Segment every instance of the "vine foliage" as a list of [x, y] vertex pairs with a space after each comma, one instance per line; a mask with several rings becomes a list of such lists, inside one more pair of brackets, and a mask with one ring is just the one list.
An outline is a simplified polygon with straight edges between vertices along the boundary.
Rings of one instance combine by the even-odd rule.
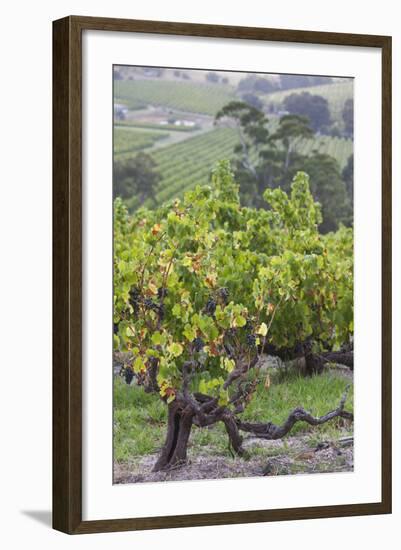
[[310, 194], [307, 174], [296, 173], [289, 195], [279, 189], [267, 189], [264, 194], [268, 209], [242, 208], [239, 199], [239, 191], [227, 162], [222, 162], [215, 169], [209, 186], [197, 187], [187, 193], [182, 201], [176, 200], [155, 210], [142, 209], [130, 216], [121, 200], [116, 198], [114, 209], [114, 349], [125, 352], [130, 359], [125, 366], [126, 380], [130, 382], [134, 375], [146, 391], [157, 392], [169, 409], [166, 441], [155, 466], [155, 470], [170, 468], [186, 460], [187, 446], [192, 425], [209, 426], [217, 422], [224, 422], [233, 449], [239, 454], [243, 452], [241, 430], [269, 438], [283, 437], [298, 420], [318, 424], [337, 416], [352, 417], [344, 408], [345, 397], [337, 408], [318, 420], [302, 409], [292, 411], [283, 427], [268, 423], [253, 424], [241, 422], [241, 414], [252, 398], [260, 379], [261, 353], [268, 349], [314, 357], [338, 351], [351, 340], [353, 331], [352, 230], [343, 226], [335, 233], [320, 235], [321, 210]]

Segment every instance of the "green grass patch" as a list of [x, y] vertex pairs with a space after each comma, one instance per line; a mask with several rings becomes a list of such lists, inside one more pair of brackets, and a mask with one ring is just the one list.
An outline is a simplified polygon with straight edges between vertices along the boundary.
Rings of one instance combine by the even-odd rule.
[[167, 419], [167, 409], [163, 402], [155, 395], [146, 393], [143, 389], [134, 385], [129, 386], [117, 376], [114, 383], [114, 456], [116, 461], [129, 461], [138, 457], [154, 452], [163, 445]]
[[[251, 402], [241, 417], [248, 421], [270, 421], [276, 424], [282, 424], [286, 419], [290, 411], [297, 407], [302, 407], [315, 416], [321, 416], [337, 407], [348, 383], [344, 378], [333, 373], [325, 373], [311, 377], [303, 377], [295, 371], [291, 371], [285, 376], [279, 375], [273, 376], [271, 387], [267, 390], [260, 384]], [[304, 422], [297, 423], [292, 430], [289, 435], [293, 435], [301, 433], [318, 433], [325, 436], [334, 432], [342, 422], [342, 419], [335, 419], [319, 427], [313, 427]], [[352, 387], [350, 389], [346, 404], [346, 410], [353, 412], [353, 402]]]
[[120, 158], [123, 155], [132, 153], [133, 154], [152, 146], [157, 140], [168, 138], [168, 133], [161, 131], [156, 131], [143, 129], [129, 128], [122, 128], [118, 126], [114, 128], [114, 153], [116, 158]]
[[[114, 459], [119, 462], [132, 462], [144, 455], [157, 452], [163, 444], [166, 432], [167, 408], [157, 395], [144, 393], [143, 388], [134, 385], [128, 386], [117, 376], [114, 383]], [[305, 378], [291, 372], [284, 376], [272, 375], [272, 384], [267, 391], [261, 384], [248, 407], [242, 416], [243, 420], [282, 423], [294, 407], [302, 406], [314, 415], [320, 416], [337, 407], [347, 384], [345, 379], [331, 372], [309, 378]], [[232, 456], [223, 424], [219, 423], [210, 428], [193, 428], [190, 441], [192, 452], [198, 454]], [[313, 427], [303, 422], [295, 425], [289, 436], [300, 434], [308, 434], [311, 446], [324, 439], [337, 438], [342, 419], [335, 419], [319, 427]], [[347, 411], [353, 411], [353, 396], [351, 387], [346, 404]], [[253, 446], [251, 454], [263, 454], [268, 451]]]
[[177, 110], [204, 114], [213, 115], [227, 103], [235, 97], [232, 88], [229, 86], [183, 82], [179, 82], [168, 80], [137, 80], [133, 81], [125, 80], [116, 80], [114, 83], [114, 92], [115, 102], [124, 104], [131, 109], [137, 109], [145, 107], [148, 105], [163, 106]]

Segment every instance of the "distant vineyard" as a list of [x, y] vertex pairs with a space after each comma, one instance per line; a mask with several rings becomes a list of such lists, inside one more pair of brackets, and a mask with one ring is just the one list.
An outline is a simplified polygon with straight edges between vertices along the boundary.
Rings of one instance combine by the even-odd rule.
[[150, 104], [153, 105], [162, 105], [173, 109], [204, 114], [213, 115], [228, 102], [234, 98], [233, 90], [229, 86], [201, 84], [197, 83], [168, 81], [148, 80], [136, 80], [132, 81], [118, 80], [114, 82], [114, 91], [115, 101], [126, 105], [131, 109], [138, 109]]
[[331, 84], [320, 85], [311, 87], [291, 89], [272, 93], [264, 96], [265, 104], [281, 104], [285, 97], [291, 94], [296, 93], [308, 92], [314, 95], [319, 95], [327, 99], [332, 119], [341, 123], [342, 121], [342, 110], [346, 100], [353, 97], [353, 80], [348, 80]]
[[129, 153], [136, 153], [153, 145], [156, 141], [168, 137], [168, 133], [164, 132], [130, 129], [115, 127], [114, 130], [114, 151], [116, 159], [119, 159]]
[[353, 153], [353, 145], [352, 140], [343, 138], [325, 136], [321, 136], [315, 140], [304, 140], [297, 148], [298, 152], [304, 155], [309, 155], [314, 150], [319, 153], [327, 154], [335, 158], [338, 162], [342, 170], [345, 167], [349, 158]]
[[217, 160], [231, 157], [235, 146], [238, 140], [236, 132], [228, 128], [219, 128], [176, 144], [156, 150], [152, 155], [158, 166], [158, 170], [162, 175], [162, 179], [156, 199], [160, 203], [180, 195], [185, 191], [199, 183], [207, 183], [210, 172]]
[[[203, 184], [207, 182], [212, 168], [218, 160], [232, 157], [234, 147], [239, 141], [235, 130], [228, 128], [219, 128], [178, 143], [155, 150], [151, 153], [158, 166], [158, 171], [163, 177], [156, 197], [158, 204], [180, 195], [197, 184]], [[352, 140], [322, 136], [314, 140], [305, 140], [298, 145], [297, 150], [303, 154], [309, 154], [313, 151], [329, 154], [338, 160], [340, 168], [344, 167], [353, 150]]]

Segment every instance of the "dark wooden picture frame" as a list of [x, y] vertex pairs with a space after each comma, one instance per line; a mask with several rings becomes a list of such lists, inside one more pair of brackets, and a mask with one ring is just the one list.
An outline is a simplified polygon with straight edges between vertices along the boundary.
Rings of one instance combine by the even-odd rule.
[[[53, 22], [53, 528], [71, 534], [260, 522], [391, 513], [391, 37], [381, 36], [195, 24], [71, 16]], [[81, 87], [82, 55], [82, 34], [83, 30], [95, 30], [270, 41], [379, 48], [382, 55], [382, 366], [382, 495], [380, 501], [371, 503], [186, 515], [82, 521], [82, 208], [81, 165], [82, 91]]]

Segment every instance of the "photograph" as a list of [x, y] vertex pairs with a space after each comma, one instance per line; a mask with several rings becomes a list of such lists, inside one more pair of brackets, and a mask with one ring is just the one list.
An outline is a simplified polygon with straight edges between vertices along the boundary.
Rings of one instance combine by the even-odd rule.
[[113, 484], [122, 484], [352, 472], [354, 468], [353, 377], [354, 324], [353, 157], [354, 79], [337, 75], [278, 74], [168, 67], [113, 65], [113, 99], [113, 316], [110, 343], [113, 349]]

